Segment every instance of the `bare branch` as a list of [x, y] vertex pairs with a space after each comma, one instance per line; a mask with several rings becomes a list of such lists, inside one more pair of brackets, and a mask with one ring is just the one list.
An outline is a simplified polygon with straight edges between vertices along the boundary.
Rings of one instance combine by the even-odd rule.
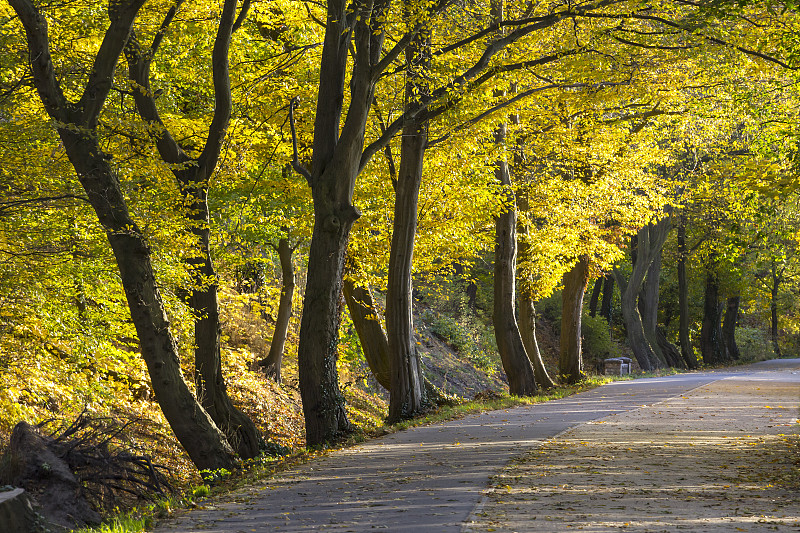
[[312, 178], [310, 172], [300, 163], [298, 155], [297, 138], [295, 125], [294, 112], [295, 107], [299, 104], [299, 97], [294, 97], [291, 101], [289, 107], [289, 119], [292, 138], [293, 153], [292, 168], [299, 174], [305, 178], [309, 185], [311, 185]]

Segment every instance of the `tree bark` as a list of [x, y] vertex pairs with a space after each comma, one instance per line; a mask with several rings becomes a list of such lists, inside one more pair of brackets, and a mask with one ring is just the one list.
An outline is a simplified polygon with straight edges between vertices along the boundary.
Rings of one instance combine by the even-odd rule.
[[[387, 2], [383, 0], [370, 4], [370, 8], [351, 10], [345, 0], [330, 0], [327, 4], [327, 18], [320, 65], [320, 75], [314, 129], [312, 168], [310, 172], [300, 167], [296, 153], [294, 167], [307, 178], [311, 188], [315, 220], [310, 247], [306, 289], [300, 331], [298, 357], [300, 388], [306, 425], [306, 441], [309, 446], [319, 445], [336, 439], [352, 430], [344, 409], [344, 399], [339, 388], [336, 367], [343, 269], [350, 229], [361, 213], [352, 205], [353, 191], [361, 163], [366, 124], [373, 101], [376, 69], [381, 58]], [[350, 70], [348, 110], [343, 123], [345, 81]], [[352, 69], [347, 69], [351, 46], [354, 52]]]
[[150, 259], [149, 246], [136, 225], [128, 214], [123, 195], [111, 170], [98, 161], [92, 161], [87, 152], [101, 153], [99, 146], [79, 148], [65, 139], [65, 146], [73, 162], [82, 160], [88, 163], [85, 168], [79, 163], [76, 169], [101, 223], [105, 228], [119, 267], [122, 282], [156, 398], [173, 431], [198, 469], [232, 468], [234, 464], [233, 452], [226, 439], [202, 405], [198, 403], [183, 378], [176, 344], [169, 328], [169, 324], [155, 279]]
[[[391, 374], [388, 342], [386, 333], [382, 326], [383, 322], [378, 309], [374, 302], [370, 288], [356, 284], [346, 275], [343, 282], [343, 290], [347, 305], [366, 359], [371, 371], [380, 385], [388, 391], [391, 386]], [[423, 375], [425, 394], [429, 402], [439, 405], [455, 405], [454, 398], [446, 395]]]
[[612, 319], [611, 309], [612, 305], [614, 285], [614, 277], [613, 273], [607, 273], [604, 278], [603, 289], [603, 295], [600, 310], [600, 315], [605, 318], [607, 322], [611, 325]]
[[[656, 346], [656, 330], [658, 322], [660, 277], [661, 261], [661, 250], [654, 253], [641, 290], [639, 295], [638, 304], [642, 320], [642, 324], [646, 335], [654, 351], [660, 362], [666, 364], [664, 357]], [[647, 231], [652, 231], [653, 227], [649, 226]]]
[[773, 349], [776, 356], [780, 357], [782, 356], [779, 344], [778, 292], [781, 276], [779, 276], [777, 266], [773, 260], [770, 272], [771, 279], [770, 292], [770, 336]]
[[175, 341], [172, 335], [153, 271], [149, 246], [141, 231], [130, 216], [119, 179], [109, 164], [110, 157], [100, 149], [97, 132], [98, 118], [112, 84], [113, 74], [143, 0], [115, 4], [110, 12], [111, 23], [97, 53], [94, 66], [80, 101], [76, 104], [67, 100], [56, 78], [50, 52], [46, 21], [29, 0], [12, 0], [11, 4], [25, 27], [35, 85], [47, 112], [59, 124], [57, 130], [69, 158], [106, 234], [115, 256], [131, 314], [156, 397], [170, 426], [195, 465], [201, 469], [233, 468], [236, 463], [233, 451], [222, 433], [193, 395], [182, 375]]
[[682, 358], [678, 348], [667, 339], [663, 329], [659, 327], [656, 332], [656, 340], [669, 365], [669, 366], [677, 368], [688, 368]]
[[688, 252], [686, 244], [686, 216], [682, 214], [679, 222], [677, 235], [678, 253], [678, 287], [679, 309], [679, 340], [681, 355], [687, 366], [691, 369], [696, 369], [699, 367], [697, 358], [691, 345], [689, 333], [689, 324], [690, 320], [689, 313], [688, 284], [686, 268], [687, 258]]
[[346, 248], [350, 230], [358, 215], [356, 209], [349, 205], [341, 209], [327, 201], [328, 191], [317, 189], [313, 192], [315, 208], [315, 221], [309, 255], [306, 289], [298, 350], [300, 388], [306, 424], [307, 444], [313, 446], [332, 441], [349, 432], [351, 428], [345, 412], [344, 399], [340, 391], [336, 366], [339, 328], [341, 317], [339, 301], [342, 290], [341, 282]]
[[581, 327], [584, 294], [589, 280], [589, 257], [581, 256], [569, 272], [565, 273], [563, 278], [561, 331], [560, 340], [559, 377], [568, 383], [574, 383], [579, 381], [584, 377], [581, 350], [581, 340], [582, 336]]
[[[555, 384], [549, 375], [542, 359], [536, 336], [536, 313], [529, 285], [523, 280], [521, 270], [517, 269], [516, 277], [519, 282], [519, 328], [524, 347], [533, 368], [535, 381], [538, 386], [544, 389], [554, 388]], [[523, 261], [530, 256], [530, 245], [525, 237], [527, 230], [524, 224], [517, 220], [517, 228], [518, 257]], [[516, 195], [521, 209], [528, 209], [528, 199], [526, 194], [520, 189]]]
[[533, 300], [521, 291], [520, 296], [519, 316], [520, 332], [524, 346], [532, 365], [536, 384], [543, 389], [550, 389], [555, 387], [555, 383], [549, 375], [543, 361], [539, 347], [536, 334], [536, 313]]
[[[386, 312], [386, 323], [391, 369], [391, 383], [388, 422], [393, 423], [416, 416], [427, 407], [421, 363], [414, 338], [412, 299], [412, 264], [417, 223], [417, 214], [419, 195], [428, 135], [428, 121], [409, 118], [404, 125], [402, 133], [400, 162], [398, 176], [395, 186], [395, 198], [392, 239], [389, 259]], [[425, 71], [429, 65], [430, 42], [426, 32], [420, 32], [406, 50], [406, 62], [405, 113], [414, 115], [429, 99]]]
[[295, 275], [292, 260], [293, 251], [289, 243], [288, 237], [280, 238], [277, 249], [282, 273], [282, 285], [274, 331], [268, 356], [258, 363], [265, 369], [266, 375], [278, 383], [281, 383], [281, 373], [282, 361], [289, 324], [292, 314], [292, 304], [295, 286]]
[[499, 160], [496, 164], [495, 175], [504, 187], [505, 205], [495, 219], [496, 232], [494, 274], [494, 302], [493, 321], [498, 349], [509, 384], [510, 394], [520, 396], [529, 396], [536, 393], [537, 386], [533, 369], [522, 340], [516, 318], [516, 300], [515, 296], [516, 274], [516, 204], [513, 192], [509, 189], [511, 185], [507, 162]]
[[[219, 317], [218, 280], [211, 257], [210, 242], [210, 217], [208, 197], [210, 179], [216, 167], [230, 117], [232, 106], [228, 66], [228, 53], [236, 18], [237, 0], [225, 0], [212, 53], [212, 64], [215, 101], [214, 113], [205, 144], [199, 158], [190, 158], [168, 131], [160, 118], [150, 85], [150, 71], [151, 63], [161, 41], [158, 36], [148, 50], [144, 50], [133, 33], [126, 47], [130, 79], [141, 88], [132, 92], [140, 117], [153, 126], [156, 145], [162, 160], [174, 167], [173, 173], [179, 185], [185, 207], [184, 215], [197, 247], [197, 253], [185, 260], [192, 279], [192, 288], [187, 301], [195, 316], [195, 381], [198, 399], [217, 425], [234, 445], [238, 454], [245, 459], [256, 457], [263, 448], [263, 440], [253, 421], [234, 406], [230, 399], [222, 370], [220, 338], [221, 327]], [[172, 8], [167, 15], [163, 27], [169, 24], [177, 10]]]
[[735, 330], [737, 326], [739, 312], [740, 298], [738, 294], [727, 298], [726, 307], [722, 327], [722, 338], [725, 351], [725, 358], [728, 360], [737, 360], [741, 357], [735, 337]]
[[346, 303], [368, 365], [379, 384], [384, 387], [387, 391], [391, 389], [391, 369], [387, 336], [383, 326], [383, 321], [374, 302], [371, 290], [360, 285], [356, 285], [350, 277], [345, 276], [343, 283], [343, 290]]
[[721, 342], [720, 317], [721, 308], [719, 304], [719, 284], [716, 274], [709, 265], [706, 274], [706, 281], [704, 301], [704, 311], [701, 329], [701, 354], [705, 365], [713, 365], [718, 364], [724, 361], [724, 354]]
[[630, 346], [638, 363], [643, 370], [648, 371], [657, 369], [663, 366], [654, 351], [645, 333], [638, 305], [638, 299], [647, 272], [653, 259], [653, 253], [661, 250], [669, 233], [671, 217], [667, 216], [656, 223], [653, 232], [647, 225], [639, 231], [637, 236], [636, 259], [633, 263], [630, 279], [625, 279], [624, 275], [618, 269], [614, 269], [615, 278], [620, 288], [621, 300], [621, 308]]
[[[200, 239], [200, 256], [189, 261], [194, 284], [189, 299], [189, 304], [195, 315], [195, 377], [196, 393], [200, 402], [243, 460], [259, 456], [265, 444], [260, 433], [251, 419], [234, 406], [230, 399], [222, 370], [220, 337], [221, 331], [219, 312], [217, 276], [210, 258], [210, 232], [208, 224], [200, 225], [193, 220], [192, 233]], [[208, 205], [204, 194], [196, 204], [188, 217], [194, 220], [198, 212], [208, 222]]]
[[[639, 307], [646, 336], [660, 364], [664, 366], [679, 367], [684, 366], [680, 358], [676, 359], [672, 356], [677, 352], [663, 333], [659, 334], [658, 327], [660, 277], [662, 262], [662, 248], [651, 253], [652, 261], [647, 271], [646, 278], [639, 296]], [[656, 235], [652, 234], [658, 230], [651, 224], [648, 229], [652, 236], [646, 244], [651, 245]]]
[[593, 287], [590, 300], [589, 313], [591, 317], [595, 317], [597, 312], [598, 306], [604, 283], [604, 277], [596, 279]]

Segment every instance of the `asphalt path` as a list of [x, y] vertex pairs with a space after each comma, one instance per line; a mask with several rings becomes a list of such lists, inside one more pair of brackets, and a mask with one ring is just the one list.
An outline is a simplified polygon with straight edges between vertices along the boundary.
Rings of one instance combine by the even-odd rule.
[[488, 487], [490, 477], [500, 471], [512, 459], [525, 453], [542, 442], [580, 424], [661, 402], [720, 379], [738, 379], [757, 373], [761, 379], [778, 379], [787, 374], [800, 375], [800, 359], [783, 359], [722, 371], [689, 373], [665, 377], [616, 382], [557, 401], [484, 413], [449, 422], [406, 430], [341, 451], [286, 471], [265, 483], [245, 488], [175, 519], [160, 523], [156, 532], [197, 532], [242, 533], [271, 531], [298, 532], [312, 531], [359, 532], [382, 530], [397, 532], [460, 532]]

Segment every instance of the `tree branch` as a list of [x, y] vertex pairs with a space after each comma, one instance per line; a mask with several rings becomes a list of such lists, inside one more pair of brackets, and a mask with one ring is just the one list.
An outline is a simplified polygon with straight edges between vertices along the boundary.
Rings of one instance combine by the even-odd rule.
[[47, 22], [30, 0], [9, 0], [10, 4], [19, 17], [25, 30], [29, 51], [29, 57], [34, 79], [34, 84], [47, 111], [50, 116], [60, 122], [70, 122], [66, 112], [68, 103], [56, 78], [50, 52]]
[[212, 61], [215, 108], [205, 145], [198, 159], [199, 167], [197, 179], [203, 181], [207, 181], [216, 167], [230, 120], [232, 105], [228, 57], [236, 16], [237, 0], [225, 0], [219, 26], [212, 53]]
[[120, 56], [132, 30], [133, 24], [140, 8], [146, 0], [112, 0], [109, 4], [109, 15], [111, 22], [98, 51], [85, 89], [78, 104], [81, 111], [82, 124], [92, 129], [96, 127], [98, 118], [107, 96], [113, 84], [113, 76]]
[[298, 155], [297, 139], [294, 115], [294, 110], [299, 101], [299, 97], [295, 97], [290, 101], [289, 110], [289, 117], [292, 139], [293, 153], [292, 168], [299, 174], [304, 177], [309, 185], [311, 185], [312, 179], [310, 172], [300, 163]]

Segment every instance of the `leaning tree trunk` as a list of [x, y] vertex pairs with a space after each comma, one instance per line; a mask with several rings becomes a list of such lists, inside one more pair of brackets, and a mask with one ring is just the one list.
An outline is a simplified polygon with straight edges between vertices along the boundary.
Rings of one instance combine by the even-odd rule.
[[678, 249], [678, 287], [679, 309], [679, 340], [681, 355], [687, 366], [691, 369], [695, 369], [699, 367], [697, 358], [691, 345], [689, 333], [689, 309], [688, 286], [686, 267], [688, 253], [686, 243], [686, 217], [682, 213], [678, 227], [677, 239]]
[[[346, 275], [343, 282], [343, 291], [348, 309], [359, 339], [366, 360], [369, 367], [379, 384], [388, 391], [391, 386], [391, 373], [388, 341], [380, 313], [373, 299], [370, 288], [355, 283]], [[428, 401], [438, 405], [454, 405], [454, 398], [446, 395], [423, 375], [425, 394]]]
[[656, 340], [662, 353], [663, 353], [670, 367], [687, 369], [687, 367], [682, 358], [679, 349], [667, 339], [663, 329], [658, 326], [656, 333]]
[[520, 332], [523, 344], [531, 362], [533, 368], [536, 384], [543, 389], [550, 389], [555, 387], [555, 383], [549, 375], [543, 361], [539, 347], [536, 334], [536, 313], [534, 303], [532, 299], [521, 291], [519, 306], [519, 318]]
[[[233, 405], [228, 395], [221, 362], [218, 282], [210, 251], [210, 216], [208, 202], [209, 181], [216, 167], [230, 117], [232, 106], [228, 64], [228, 54], [236, 20], [237, 0], [225, 0], [212, 54], [212, 75], [214, 87], [215, 106], [205, 145], [197, 158], [190, 157], [173, 137], [160, 118], [150, 85], [150, 67], [161, 40], [157, 36], [148, 50], [144, 50], [134, 34], [130, 38], [125, 50], [128, 60], [129, 79], [140, 89], [132, 92], [137, 109], [142, 119], [151, 124], [156, 146], [163, 161], [171, 165], [183, 198], [184, 214], [198, 248], [195, 255], [185, 260], [193, 282], [188, 301], [195, 318], [195, 381], [198, 397], [217, 425], [222, 429], [241, 457], [248, 459], [257, 456], [263, 447], [263, 440], [253, 421]], [[164, 29], [170, 22], [176, 11], [171, 9], [164, 23]]]
[[181, 372], [177, 346], [169, 328], [169, 324], [152, 268], [149, 245], [130, 216], [117, 179], [94, 140], [77, 136], [69, 132], [61, 132], [65, 147], [79, 174], [79, 178], [98, 217], [106, 231], [120, 270], [120, 275], [140, 344], [156, 397], [170, 426], [198, 469], [232, 468], [234, 464], [233, 452], [227, 441], [205, 409], [197, 401], [185, 381]]
[[701, 352], [704, 364], [709, 365], [714, 365], [723, 362], [724, 358], [723, 348], [721, 344], [720, 313], [721, 310], [719, 302], [719, 285], [716, 273], [709, 267], [707, 267], [705, 292], [704, 301], [704, 311], [701, 329]]
[[638, 244], [636, 260], [634, 261], [630, 278], [626, 279], [620, 270], [614, 269], [615, 278], [620, 288], [621, 300], [621, 309], [630, 346], [638, 363], [643, 370], [648, 371], [660, 368], [662, 364], [656, 355], [645, 333], [638, 305], [638, 299], [647, 272], [653, 259], [653, 252], [661, 250], [668, 235], [670, 227], [670, 217], [665, 217], [656, 223], [652, 232], [647, 225], [639, 231], [637, 237]]
[[[418, 202], [428, 135], [428, 121], [414, 118], [406, 120], [402, 133], [399, 171], [395, 187], [395, 199], [392, 237], [389, 260], [386, 311], [386, 323], [391, 369], [391, 383], [388, 421], [392, 423], [415, 416], [424, 410], [427, 405], [421, 363], [414, 338], [412, 298], [412, 264], [417, 223]], [[406, 50], [407, 69], [406, 73], [405, 106], [406, 113], [415, 114], [429, 99], [425, 72], [429, 64], [430, 43], [427, 32], [420, 32]]]
[[377, 309], [370, 288], [355, 284], [351, 277], [345, 276], [343, 283], [343, 292], [350, 316], [356, 330], [367, 363], [377, 382], [388, 391], [391, 387], [391, 371], [388, 342], [382, 319]]
[[[657, 334], [659, 303], [660, 275], [662, 260], [662, 255], [661, 250], [652, 252], [652, 260], [647, 272], [639, 297], [638, 304], [644, 330], [649, 343], [661, 366], [670, 366], [658, 343], [658, 338]], [[648, 231], [654, 231], [654, 226], [648, 226]], [[640, 242], [640, 246], [645, 243]], [[648, 245], [652, 240], [647, 242]]]
[[741, 357], [735, 337], [735, 331], [737, 324], [739, 312], [740, 296], [736, 295], [727, 298], [726, 307], [721, 330], [723, 344], [725, 351], [725, 358], [728, 360], [737, 360]]
[[493, 321], [498, 349], [504, 369], [508, 379], [510, 393], [519, 396], [529, 396], [536, 393], [537, 386], [533, 369], [522, 340], [516, 318], [515, 306], [516, 264], [516, 205], [514, 195], [510, 189], [511, 185], [507, 162], [499, 160], [496, 164], [495, 174], [504, 187], [505, 201], [502, 210], [495, 218], [496, 235], [495, 246], [494, 281], [494, 302]]
[[147, 366], [156, 398], [170, 426], [195, 465], [201, 469], [232, 468], [235, 464], [234, 454], [225, 437], [193, 395], [182, 375], [176, 344], [171, 332], [152, 266], [149, 246], [143, 234], [130, 216], [119, 178], [110, 165], [111, 156], [101, 150], [97, 130], [98, 118], [111, 87], [115, 69], [140, 7], [144, 2], [140, 0], [115, 5], [106, 34], [98, 50], [94, 67], [88, 79], [83, 95], [78, 103], [68, 101], [56, 77], [50, 51], [47, 23], [34, 5], [27, 0], [11, 0], [11, 4], [25, 28], [34, 83], [47, 113], [55, 122], [63, 145], [113, 250], [144, 360]]
[[581, 350], [581, 324], [584, 294], [589, 280], [589, 257], [581, 256], [569, 272], [565, 273], [563, 278], [561, 331], [560, 340], [559, 375], [566, 383], [574, 383], [579, 381], [584, 377]]
[[274, 330], [269, 352], [266, 358], [258, 362], [265, 370], [266, 375], [278, 383], [281, 382], [282, 359], [290, 321], [292, 314], [292, 305], [295, 286], [295, 275], [292, 260], [292, 249], [289, 243], [288, 237], [280, 238], [277, 249], [282, 273], [282, 287]]

